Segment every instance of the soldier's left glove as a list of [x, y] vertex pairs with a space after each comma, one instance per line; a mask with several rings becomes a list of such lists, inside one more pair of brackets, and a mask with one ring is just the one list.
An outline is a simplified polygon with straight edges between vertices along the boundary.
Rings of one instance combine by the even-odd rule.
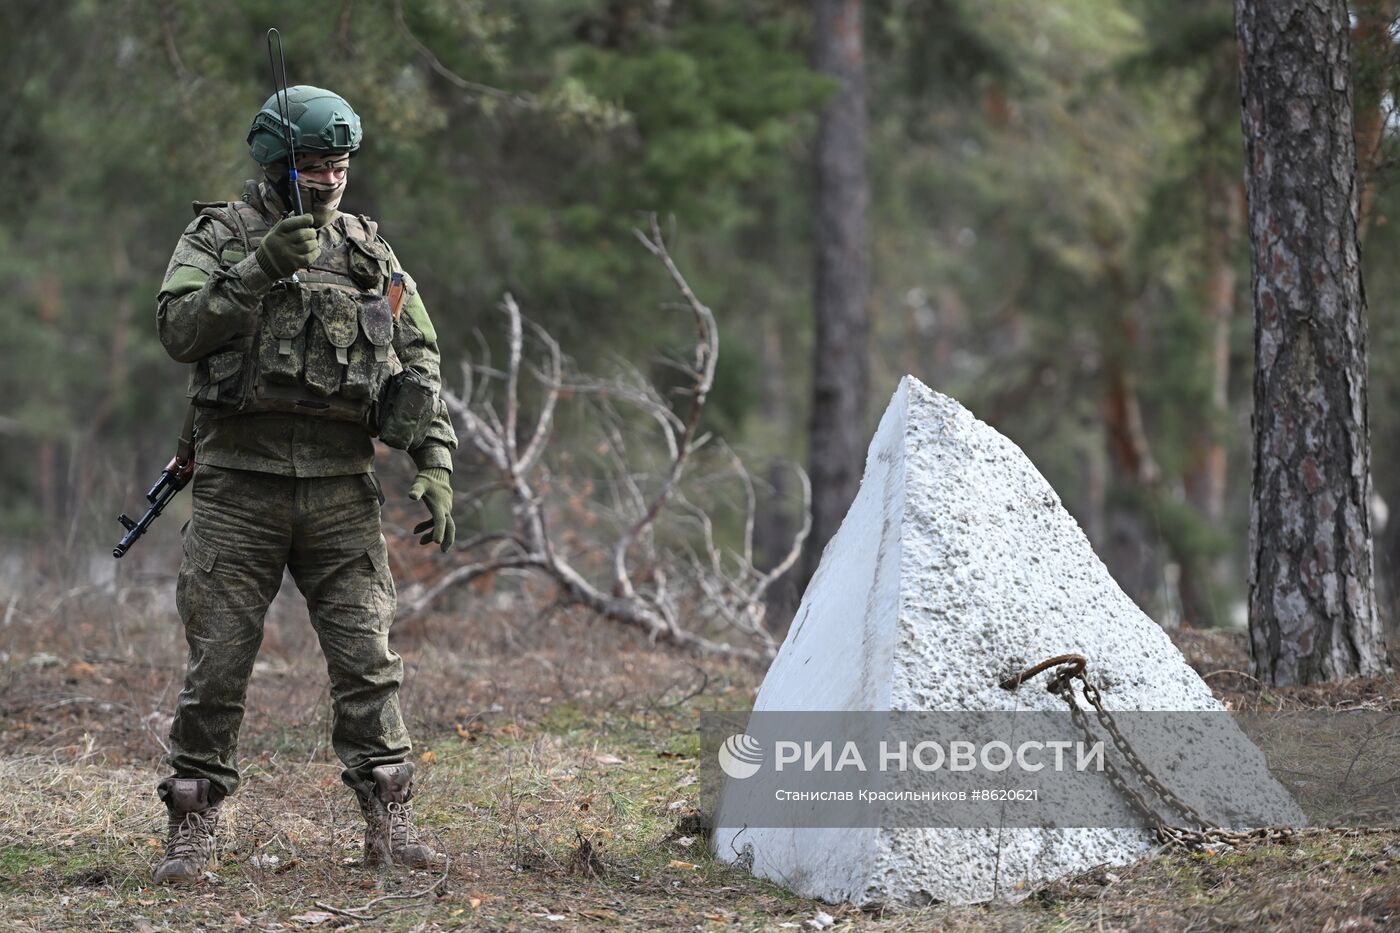
[[444, 468], [425, 468], [419, 470], [409, 493], [409, 499], [416, 501], [422, 500], [430, 511], [431, 517], [414, 528], [414, 534], [422, 534], [419, 544], [438, 543], [443, 552], [449, 551], [455, 540], [455, 526], [452, 516], [452, 505], [453, 493], [450, 482], [451, 472]]

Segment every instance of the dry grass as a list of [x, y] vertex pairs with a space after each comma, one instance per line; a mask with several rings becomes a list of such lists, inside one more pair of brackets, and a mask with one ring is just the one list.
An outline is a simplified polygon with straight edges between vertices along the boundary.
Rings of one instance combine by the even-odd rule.
[[[708, 858], [703, 841], [677, 824], [694, 801], [699, 711], [741, 707], [751, 701], [758, 677], [744, 668], [720, 666], [702, 673], [690, 662], [565, 613], [535, 623], [529, 596], [478, 590], [463, 605], [470, 614], [421, 619], [394, 636], [410, 670], [404, 697], [420, 756], [420, 822], [453, 857], [445, 878], [418, 872], [377, 877], [358, 869], [360, 817], [327, 744], [329, 715], [320, 656], [296, 603], [276, 607], [252, 687], [242, 746], [246, 785], [228, 804], [221, 857], [210, 880], [188, 891], [154, 888], [147, 879], [160, 848], [163, 814], [152, 792], [183, 659], [178, 625], [158, 587], [113, 609], [105, 599], [78, 594], [50, 613], [51, 599], [20, 602], [0, 638], [0, 890], [5, 890], [0, 929], [297, 929], [786, 928], [826, 910], [841, 926], [876, 930], [1381, 929], [1400, 923], [1400, 834], [1310, 833], [1298, 845], [1208, 856], [1165, 853], [1125, 869], [1093, 872], [1049, 886], [1018, 905], [879, 913], [803, 900]], [[1207, 672], [1233, 666], [1228, 638], [1203, 657]], [[1400, 695], [1391, 682], [1339, 688], [1373, 698]], [[1248, 684], [1230, 682], [1234, 702], [1249, 703]], [[1341, 705], [1342, 696], [1312, 700]]]

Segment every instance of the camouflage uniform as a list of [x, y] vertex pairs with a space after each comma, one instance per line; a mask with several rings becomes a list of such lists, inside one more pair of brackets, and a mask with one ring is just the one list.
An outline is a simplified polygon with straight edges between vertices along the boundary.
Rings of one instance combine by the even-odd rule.
[[192, 364], [190, 392], [198, 413], [193, 518], [186, 532], [176, 597], [189, 648], [187, 675], [170, 734], [169, 763], [175, 774], [159, 787], [168, 804], [173, 778], [208, 778], [213, 803], [234, 792], [240, 781], [234, 757], [249, 676], [262, 638], [264, 615], [288, 568], [305, 599], [328, 666], [334, 715], [333, 745], [344, 766], [343, 779], [363, 800], [374, 797], [373, 768], [406, 760], [411, 748], [396, 699], [404, 668], [387, 641], [396, 601], [379, 519], [383, 498], [372, 470], [374, 447], [369, 426], [385, 372], [411, 371], [430, 386], [437, 408], [423, 438], [408, 450], [419, 469], [450, 468], [457, 437], [437, 396], [440, 380], [436, 334], [410, 277], [402, 313], [391, 320], [383, 296], [400, 265], [371, 220], [337, 212], [316, 232], [321, 253], [293, 282], [274, 282], [252, 254], [260, 239], [282, 214], [281, 201], [267, 181], [247, 183], [241, 204], [201, 204], [174, 251], [158, 300], [159, 339], [174, 359]]

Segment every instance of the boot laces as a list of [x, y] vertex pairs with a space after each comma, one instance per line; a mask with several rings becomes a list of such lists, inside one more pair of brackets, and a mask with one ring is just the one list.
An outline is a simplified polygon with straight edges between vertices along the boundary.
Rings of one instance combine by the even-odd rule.
[[412, 803], [389, 802], [386, 806], [390, 819], [390, 840], [392, 848], [398, 849], [404, 846], [418, 841], [418, 833], [412, 822]]
[[178, 824], [174, 826], [167, 847], [167, 859], [183, 859], [196, 855], [207, 860], [212, 853], [218, 819], [218, 813], [211, 810], [203, 812], [190, 812], [185, 814]]

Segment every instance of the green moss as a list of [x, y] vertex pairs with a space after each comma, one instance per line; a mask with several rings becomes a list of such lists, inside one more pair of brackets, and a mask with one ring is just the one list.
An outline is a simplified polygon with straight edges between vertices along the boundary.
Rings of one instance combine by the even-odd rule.
[[11, 845], [0, 847], [0, 884], [13, 885], [22, 890], [32, 886], [40, 881], [50, 883], [59, 878], [66, 885], [100, 886], [114, 883], [123, 873], [110, 868], [113, 863], [122, 861], [124, 857], [113, 857], [106, 851], [80, 849], [64, 850], [35, 846]]
[[596, 717], [590, 715], [575, 705], [563, 703], [552, 706], [538, 719], [538, 727], [546, 732], [557, 735], [566, 736], [579, 730], [596, 728]]
[[701, 741], [698, 732], [688, 731], [674, 733], [667, 738], [659, 752], [664, 757], [692, 760], [698, 759], [701, 751]]
[[61, 861], [52, 851], [27, 846], [11, 845], [0, 847], [0, 877], [9, 880], [15, 879], [29, 871], [53, 867]]

